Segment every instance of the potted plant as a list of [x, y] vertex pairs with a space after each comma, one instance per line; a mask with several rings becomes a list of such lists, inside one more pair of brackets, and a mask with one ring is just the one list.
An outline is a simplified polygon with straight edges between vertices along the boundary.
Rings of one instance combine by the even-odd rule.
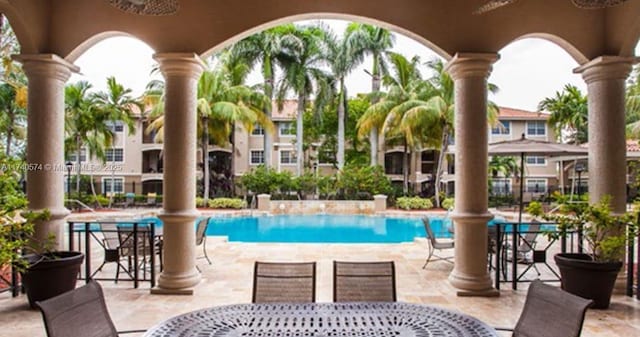
[[55, 237], [49, 237], [43, 240], [38, 240], [34, 235], [34, 224], [38, 221], [46, 220], [50, 216], [48, 211], [35, 212], [31, 211], [21, 212], [27, 208], [27, 202], [25, 196], [18, 187], [15, 168], [20, 167], [15, 159], [0, 157], [0, 266], [12, 266], [20, 272], [23, 285], [26, 291], [30, 305], [34, 307], [36, 301], [44, 300], [75, 288], [78, 272], [84, 256], [79, 252], [54, 251]]
[[561, 214], [545, 214], [545, 219], [556, 222], [560, 233], [566, 233], [570, 231], [582, 231], [585, 244], [586, 253], [560, 253], [555, 255], [554, 259], [560, 271], [562, 288], [569, 292], [582, 297], [594, 300], [593, 308], [604, 309], [609, 307], [612, 292], [619, 272], [623, 264], [627, 242], [628, 232], [635, 233], [637, 228], [633, 214], [627, 213], [620, 215], [611, 214], [610, 203], [610, 197], [605, 196], [596, 204], [580, 203], [561, 203]]

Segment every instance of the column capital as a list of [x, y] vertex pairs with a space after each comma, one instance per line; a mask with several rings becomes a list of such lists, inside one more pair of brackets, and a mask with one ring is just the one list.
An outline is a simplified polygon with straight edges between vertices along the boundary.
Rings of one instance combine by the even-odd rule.
[[164, 76], [188, 76], [197, 79], [205, 68], [204, 63], [196, 53], [157, 53], [152, 56], [160, 65], [160, 69]]
[[577, 74], [581, 74], [587, 84], [597, 81], [608, 80], [626, 80], [632, 68], [633, 64], [638, 62], [640, 58], [634, 57], [606, 56], [600, 56], [574, 69], [573, 72]]
[[65, 83], [71, 75], [72, 72], [76, 73], [80, 71], [79, 67], [54, 54], [19, 54], [17, 55], [12, 55], [12, 59], [18, 62], [22, 63], [24, 71], [28, 77], [37, 76], [44, 76], [53, 77]]
[[456, 53], [452, 59], [446, 64], [445, 69], [451, 76], [454, 80], [464, 78], [478, 77], [487, 78], [492, 70], [492, 66], [499, 58], [499, 54], [495, 53]]

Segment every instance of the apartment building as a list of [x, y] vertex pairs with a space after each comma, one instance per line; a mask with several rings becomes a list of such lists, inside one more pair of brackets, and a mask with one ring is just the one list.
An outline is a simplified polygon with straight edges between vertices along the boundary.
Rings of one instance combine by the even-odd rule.
[[[107, 194], [113, 191], [117, 193], [162, 194], [162, 144], [154, 141], [154, 134], [144, 134], [149, 121], [139, 117], [131, 134], [122, 123], [118, 122], [112, 126], [117, 135], [112, 149], [107, 149], [107, 160], [104, 165], [94, 160], [83, 166], [84, 174], [93, 176], [98, 193]], [[249, 133], [240, 125], [236, 125], [233, 137], [236, 145], [226, 147], [210, 146], [208, 150], [212, 181], [226, 182], [232, 173], [237, 177], [264, 163], [265, 156], [270, 155], [275, 170], [296, 172], [295, 130], [297, 101], [287, 99], [280, 110], [275, 103], [271, 114], [275, 129], [273, 148], [265, 153], [264, 148], [264, 129], [258, 126]], [[556, 140], [553, 131], [546, 124], [549, 114], [502, 107], [499, 113], [500, 125], [489, 130], [489, 142], [494, 142], [520, 138], [523, 133], [527, 138], [551, 141]], [[526, 158], [525, 194], [533, 198], [558, 187], [558, 164], [545, 157], [530, 156]], [[434, 149], [410, 152], [409, 180], [411, 188], [416, 194], [427, 194], [432, 192], [438, 154]], [[390, 147], [385, 149], [384, 158], [385, 171], [394, 184], [401, 185], [403, 180], [403, 147]], [[491, 177], [491, 194], [499, 195], [516, 193], [519, 185], [515, 177], [506, 177], [499, 174]], [[318, 157], [317, 152], [320, 144], [312, 144], [306, 159], [319, 174], [332, 174], [335, 170], [331, 162], [323, 162], [323, 158], [331, 158], [330, 154]], [[449, 158], [444, 164], [442, 180], [444, 191], [453, 192], [454, 182], [455, 141], [452, 141]], [[203, 156], [198, 148], [198, 168], [201, 173]], [[75, 164], [75, 153], [67, 159]], [[86, 163], [86, 155], [82, 155], [82, 162]]]

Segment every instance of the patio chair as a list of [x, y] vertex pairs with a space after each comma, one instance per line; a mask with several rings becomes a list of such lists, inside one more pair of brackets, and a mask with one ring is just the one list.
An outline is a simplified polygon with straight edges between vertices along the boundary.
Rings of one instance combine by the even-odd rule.
[[103, 236], [102, 245], [104, 249], [104, 259], [102, 263], [94, 272], [91, 277], [95, 276], [99, 272], [101, 272], [104, 266], [108, 263], [116, 263], [116, 270], [115, 283], [118, 282], [121, 270], [127, 273], [132, 279], [132, 276], [129, 271], [130, 268], [124, 266], [122, 263], [123, 256], [121, 252], [120, 240], [116, 223], [100, 223], [100, 229]]
[[487, 265], [489, 270], [492, 270], [494, 268], [493, 261], [493, 257], [497, 252], [497, 242], [496, 238], [497, 232], [497, 225], [492, 225], [494, 226], [488, 226], [487, 243]]
[[147, 205], [150, 206], [155, 206], [156, 204], [157, 198], [157, 194], [155, 193], [148, 193], [147, 196]]
[[395, 302], [397, 298], [396, 295], [395, 266], [393, 261], [375, 262], [349, 262], [333, 261], [334, 277], [333, 298], [334, 302]]
[[208, 226], [208, 224], [211, 218], [210, 217], [206, 217], [199, 220], [196, 229], [196, 246], [203, 245], [203, 256], [198, 257], [198, 259], [205, 258], [210, 266], [212, 263], [210, 259], [207, 254], [206, 243], [206, 237], [207, 239], [206, 233]]
[[432, 257], [437, 257], [433, 261], [441, 260], [453, 263], [452, 262], [453, 256], [449, 257], [445, 257], [439, 256], [435, 254], [435, 249], [440, 251], [454, 248], [454, 241], [443, 242], [439, 241], [434, 234], [430, 224], [429, 219], [425, 217], [421, 220], [423, 221], [427, 239], [429, 248], [428, 256], [422, 268], [425, 269], [429, 262], [432, 261]]
[[151, 235], [149, 224], [138, 224], [137, 243], [137, 250], [138, 258], [142, 258], [140, 262], [132, 260], [135, 256], [134, 235], [133, 226], [118, 226], [117, 229], [120, 245], [120, 254], [128, 259], [128, 272], [131, 276], [133, 263], [139, 263], [138, 266], [142, 268], [142, 271], [146, 273], [147, 269], [147, 264], [150, 264], [151, 254], [151, 248], [154, 244], [154, 254], [158, 254], [160, 258], [160, 266], [162, 266], [162, 241], [156, 242], [155, 239]]
[[103, 337], [117, 337], [121, 334], [146, 332], [143, 330], [139, 330], [117, 331], [111, 319], [106, 306], [103, 293], [99, 284], [92, 280], [88, 284], [47, 300], [35, 303], [42, 313], [46, 332], [48, 337], [84, 337], [88, 336]]
[[507, 241], [503, 246], [503, 266], [502, 270], [506, 273], [506, 262], [512, 261], [514, 255], [518, 263], [527, 265], [527, 269], [522, 273], [526, 273], [532, 267], [539, 277], [541, 274], [533, 257], [537, 243], [537, 239], [540, 232], [541, 225], [538, 221], [534, 221], [529, 224], [525, 233], [520, 236], [518, 247], [514, 253], [512, 245]]
[[564, 291], [559, 288], [547, 285], [538, 280], [531, 282], [521, 315], [514, 329], [496, 328], [496, 330], [513, 331], [513, 337], [579, 337], [581, 332], [586, 311], [592, 304], [593, 300], [587, 300]]
[[288, 302], [303, 303], [315, 302], [316, 262], [284, 262], [280, 263], [272, 262], [262, 262], [256, 261], [254, 268], [252, 303]]

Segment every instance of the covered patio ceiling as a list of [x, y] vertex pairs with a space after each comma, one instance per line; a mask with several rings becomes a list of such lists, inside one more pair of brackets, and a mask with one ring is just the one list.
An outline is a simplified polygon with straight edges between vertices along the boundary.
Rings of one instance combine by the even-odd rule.
[[207, 1], [201, 0], [177, 0], [176, 14], [157, 16], [145, 16], [123, 11], [106, 0], [0, 0], [0, 11], [7, 16], [19, 39], [23, 54], [53, 53], [72, 62], [87, 49], [102, 39], [115, 35], [131, 35], [147, 43], [157, 52], [188, 52], [203, 55], [252, 33], [283, 22], [317, 18], [336, 18], [374, 23], [407, 35], [425, 44], [447, 59], [459, 52], [487, 53], [497, 52], [514, 40], [534, 36], [551, 40], [561, 46], [581, 64], [602, 55], [632, 56], [640, 34], [640, 0], [629, 0], [620, 5], [604, 9], [585, 9], [576, 7], [571, 0], [521, 0], [482, 14], [473, 14], [486, 0], [352, 0], [348, 1], [336, 0], [310, 1], [286, 0]]

